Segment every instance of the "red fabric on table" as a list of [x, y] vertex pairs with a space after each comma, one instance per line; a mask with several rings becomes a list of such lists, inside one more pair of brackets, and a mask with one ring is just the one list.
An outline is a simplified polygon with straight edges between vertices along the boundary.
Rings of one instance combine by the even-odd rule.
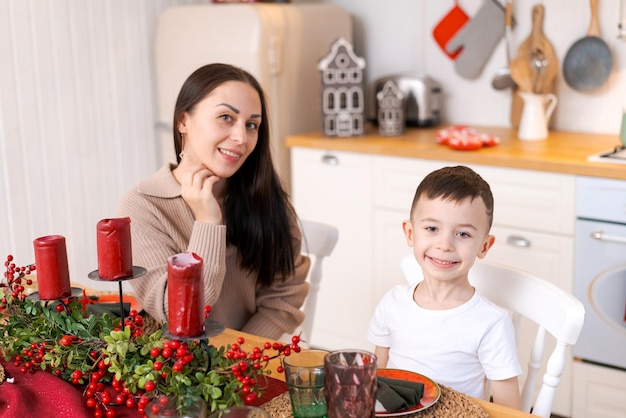
[[268, 402], [277, 396], [287, 391], [288, 389], [286, 382], [267, 376], [267, 386], [265, 387], [261, 383], [263, 395], [255, 400], [252, 404], [254, 406], [260, 406]]
[[47, 372], [40, 371], [24, 374], [12, 363], [2, 362], [6, 373], [14, 379], [14, 383], [5, 382], [0, 385], [0, 418], [37, 418], [45, 416], [64, 418], [87, 418], [91, 416], [82, 396], [82, 391], [75, 386]]
[[[9, 376], [14, 378], [14, 383], [5, 382], [0, 385], [0, 418], [39, 418], [44, 414], [51, 417], [60, 418], [88, 418], [93, 416], [93, 411], [86, 406], [82, 391], [82, 387], [74, 385], [47, 372], [41, 371], [24, 374], [12, 363], [1, 362]], [[287, 383], [267, 376], [267, 385], [262, 390], [263, 396], [255, 400], [254, 405], [259, 406], [287, 391]], [[139, 414], [136, 408], [128, 408], [124, 406], [116, 406], [115, 408], [117, 418], [140, 418], [144, 416]]]

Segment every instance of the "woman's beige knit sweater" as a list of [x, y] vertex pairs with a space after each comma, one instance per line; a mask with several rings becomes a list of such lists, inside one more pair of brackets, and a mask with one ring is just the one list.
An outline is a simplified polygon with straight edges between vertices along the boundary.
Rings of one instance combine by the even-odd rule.
[[[175, 167], [168, 164], [127, 192], [121, 199], [118, 210], [118, 216], [131, 217], [133, 264], [147, 269], [147, 274], [130, 282], [143, 308], [160, 322], [167, 321], [167, 257], [183, 252], [193, 252], [202, 257], [204, 264], [204, 283], [205, 303], [212, 306], [211, 319], [221, 322], [227, 327], [277, 340], [285, 333], [291, 333], [304, 320], [304, 314], [300, 309], [308, 292], [308, 284], [305, 280], [310, 266], [309, 257], [299, 255], [295, 263], [296, 269], [294, 275], [286, 280], [276, 280], [269, 288], [257, 285], [256, 275], [242, 269], [237, 261], [238, 249], [226, 244], [226, 226], [195, 221], [191, 211], [181, 196], [181, 188], [171, 171]], [[301, 239], [300, 232], [296, 229], [298, 248]]]

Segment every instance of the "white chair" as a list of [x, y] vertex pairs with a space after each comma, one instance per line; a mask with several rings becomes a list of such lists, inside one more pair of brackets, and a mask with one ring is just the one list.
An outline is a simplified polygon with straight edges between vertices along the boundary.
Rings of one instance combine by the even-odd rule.
[[318, 292], [321, 286], [322, 274], [322, 265], [324, 258], [330, 256], [335, 247], [338, 240], [338, 228], [327, 224], [306, 220], [301, 220], [301, 228], [303, 237], [302, 242], [302, 253], [308, 255], [311, 259], [311, 264], [307, 279], [310, 285], [310, 289], [302, 309], [305, 314], [305, 320], [296, 331], [296, 333], [301, 332], [301, 338], [306, 342], [304, 345], [311, 345], [312, 328], [314, 323]]
[[[521, 394], [522, 398], [522, 410], [546, 418], [550, 416], [556, 390], [566, 363], [568, 346], [575, 345], [583, 325], [585, 312], [584, 307], [577, 298], [548, 281], [517, 269], [481, 260], [478, 260], [470, 271], [469, 279], [479, 292], [494, 303], [510, 311], [517, 335], [520, 317], [524, 317], [538, 324], [538, 329], [530, 355], [530, 359]], [[548, 358], [542, 385], [533, 403], [536, 382], [544, 353], [546, 331], [556, 339], [556, 346]], [[411, 253], [401, 259], [401, 268], [409, 283], [415, 283], [422, 280], [422, 270]]]

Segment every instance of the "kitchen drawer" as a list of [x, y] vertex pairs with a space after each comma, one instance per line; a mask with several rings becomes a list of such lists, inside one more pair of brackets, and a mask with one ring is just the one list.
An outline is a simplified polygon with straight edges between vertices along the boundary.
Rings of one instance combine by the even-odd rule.
[[626, 409], [626, 372], [581, 362], [575, 360], [574, 365], [573, 418], [624, 418]]
[[562, 289], [569, 292], [573, 291], [572, 279], [573, 275], [574, 243], [573, 237], [542, 233], [523, 229], [510, 228], [498, 225], [494, 225], [490, 233], [496, 237], [495, 242], [485, 259], [489, 260], [527, 271], [550, 281]]
[[[495, 199], [494, 224], [573, 236], [575, 215], [575, 177], [571, 175], [486, 166], [469, 165], [490, 184]], [[427, 174], [436, 169], [455, 164], [450, 162], [379, 156], [374, 159], [374, 206], [380, 208], [404, 210], [408, 216], [415, 191], [419, 183]]]
[[374, 190], [373, 194], [374, 200], [374, 207], [386, 209], [406, 211], [406, 219], [408, 219], [413, 198], [417, 187], [424, 177], [431, 172], [444, 166], [449, 165], [449, 163], [442, 161], [423, 160], [411, 158], [385, 157], [376, 157], [374, 160]]

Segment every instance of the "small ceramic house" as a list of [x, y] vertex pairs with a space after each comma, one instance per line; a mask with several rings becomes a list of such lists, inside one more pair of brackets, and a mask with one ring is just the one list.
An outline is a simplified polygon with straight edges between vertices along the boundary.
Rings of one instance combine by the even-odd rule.
[[364, 93], [364, 78], [365, 60], [354, 53], [352, 45], [342, 37], [334, 42], [328, 55], [321, 59], [318, 66], [321, 76], [322, 130], [326, 136], [337, 136], [344, 137], [362, 135], [364, 131], [365, 98]]
[[393, 81], [389, 80], [384, 85], [382, 89], [377, 93], [378, 111], [377, 119], [379, 128], [380, 135], [389, 136], [401, 135], [404, 131], [405, 122], [403, 106], [403, 101], [404, 95]]

